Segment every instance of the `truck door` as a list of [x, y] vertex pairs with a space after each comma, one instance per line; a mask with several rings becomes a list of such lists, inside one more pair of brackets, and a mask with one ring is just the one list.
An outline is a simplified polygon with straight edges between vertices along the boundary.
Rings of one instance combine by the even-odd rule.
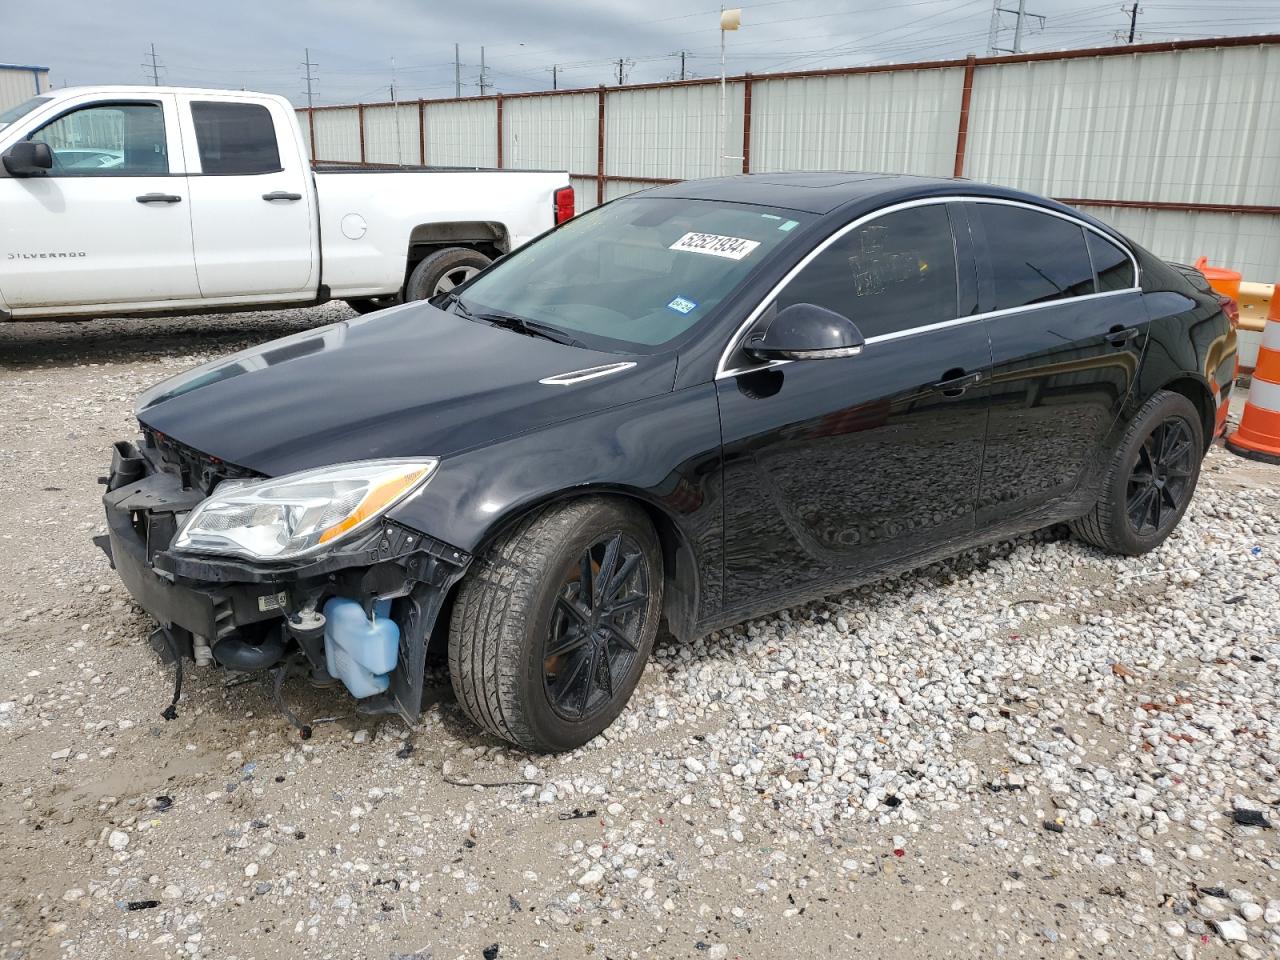
[[294, 121], [280, 105], [259, 100], [226, 98], [206, 99], [196, 96], [185, 98], [184, 143], [192, 162], [190, 178], [192, 228], [199, 285], [203, 297], [281, 297], [313, 293], [318, 286], [317, 231], [309, 166], [294, 134]]
[[45, 176], [17, 178], [0, 174], [0, 270], [8, 306], [19, 309], [103, 303], [146, 303], [199, 297], [175, 96], [158, 94], [75, 101], [62, 112], [33, 130], [25, 139], [48, 143], [55, 163]]

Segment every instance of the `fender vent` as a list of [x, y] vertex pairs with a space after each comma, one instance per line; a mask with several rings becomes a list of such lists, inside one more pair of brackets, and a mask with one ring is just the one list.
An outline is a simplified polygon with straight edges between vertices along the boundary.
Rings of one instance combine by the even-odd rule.
[[569, 385], [618, 373], [636, 366], [636, 362], [617, 362], [563, 373], [540, 379], [538, 383], [550, 385]]

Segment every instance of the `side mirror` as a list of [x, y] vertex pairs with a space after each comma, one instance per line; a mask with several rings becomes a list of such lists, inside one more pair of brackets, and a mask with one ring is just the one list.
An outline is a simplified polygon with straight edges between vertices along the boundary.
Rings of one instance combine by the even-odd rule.
[[11, 146], [0, 159], [10, 175], [18, 178], [42, 176], [53, 167], [53, 153], [48, 144], [40, 141], [21, 141]]
[[866, 342], [854, 322], [843, 315], [814, 304], [797, 303], [778, 311], [765, 329], [751, 335], [742, 348], [751, 356], [760, 361], [821, 359], [854, 356], [860, 353]]

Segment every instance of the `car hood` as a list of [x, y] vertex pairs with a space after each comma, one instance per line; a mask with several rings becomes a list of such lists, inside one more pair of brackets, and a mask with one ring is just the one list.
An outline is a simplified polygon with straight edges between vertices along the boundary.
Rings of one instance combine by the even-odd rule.
[[[674, 383], [675, 355], [620, 355], [555, 343], [460, 317], [420, 302], [288, 336], [196, 368], [153, 387], [139, 399], [137, 413], [140, 423], [196, 450], [244, 468], [272, 476], [327, 464], [388, 457], [445, 456], [488, 442], [596, 411], [669, 392]], [[618, 365], [618, 371], [583, 379], [563, 375], [606, 365]], [[557, 376], [568, 382], [539, 382]]]

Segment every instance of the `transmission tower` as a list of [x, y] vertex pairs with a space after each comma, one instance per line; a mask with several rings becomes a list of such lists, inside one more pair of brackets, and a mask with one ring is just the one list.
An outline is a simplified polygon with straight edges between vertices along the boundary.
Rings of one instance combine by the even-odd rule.
[[[1000, 53], [1023, 53], [1022, 45], [1025, 21], [1029, 18], [1037, 20], [1042, 30], [1046, 20], [1045, 16], [1025, 11], [1025, 0], [1019, 0], [1016, 8], [1001, 7], [1001, 0], [994, 0], [992, 18], [989, 32], [988, 55]], [[1002, 29], [1001, 14], [1015, 15], [1014, 39], [1012, 48], [999, 47], [999, 35]]]

